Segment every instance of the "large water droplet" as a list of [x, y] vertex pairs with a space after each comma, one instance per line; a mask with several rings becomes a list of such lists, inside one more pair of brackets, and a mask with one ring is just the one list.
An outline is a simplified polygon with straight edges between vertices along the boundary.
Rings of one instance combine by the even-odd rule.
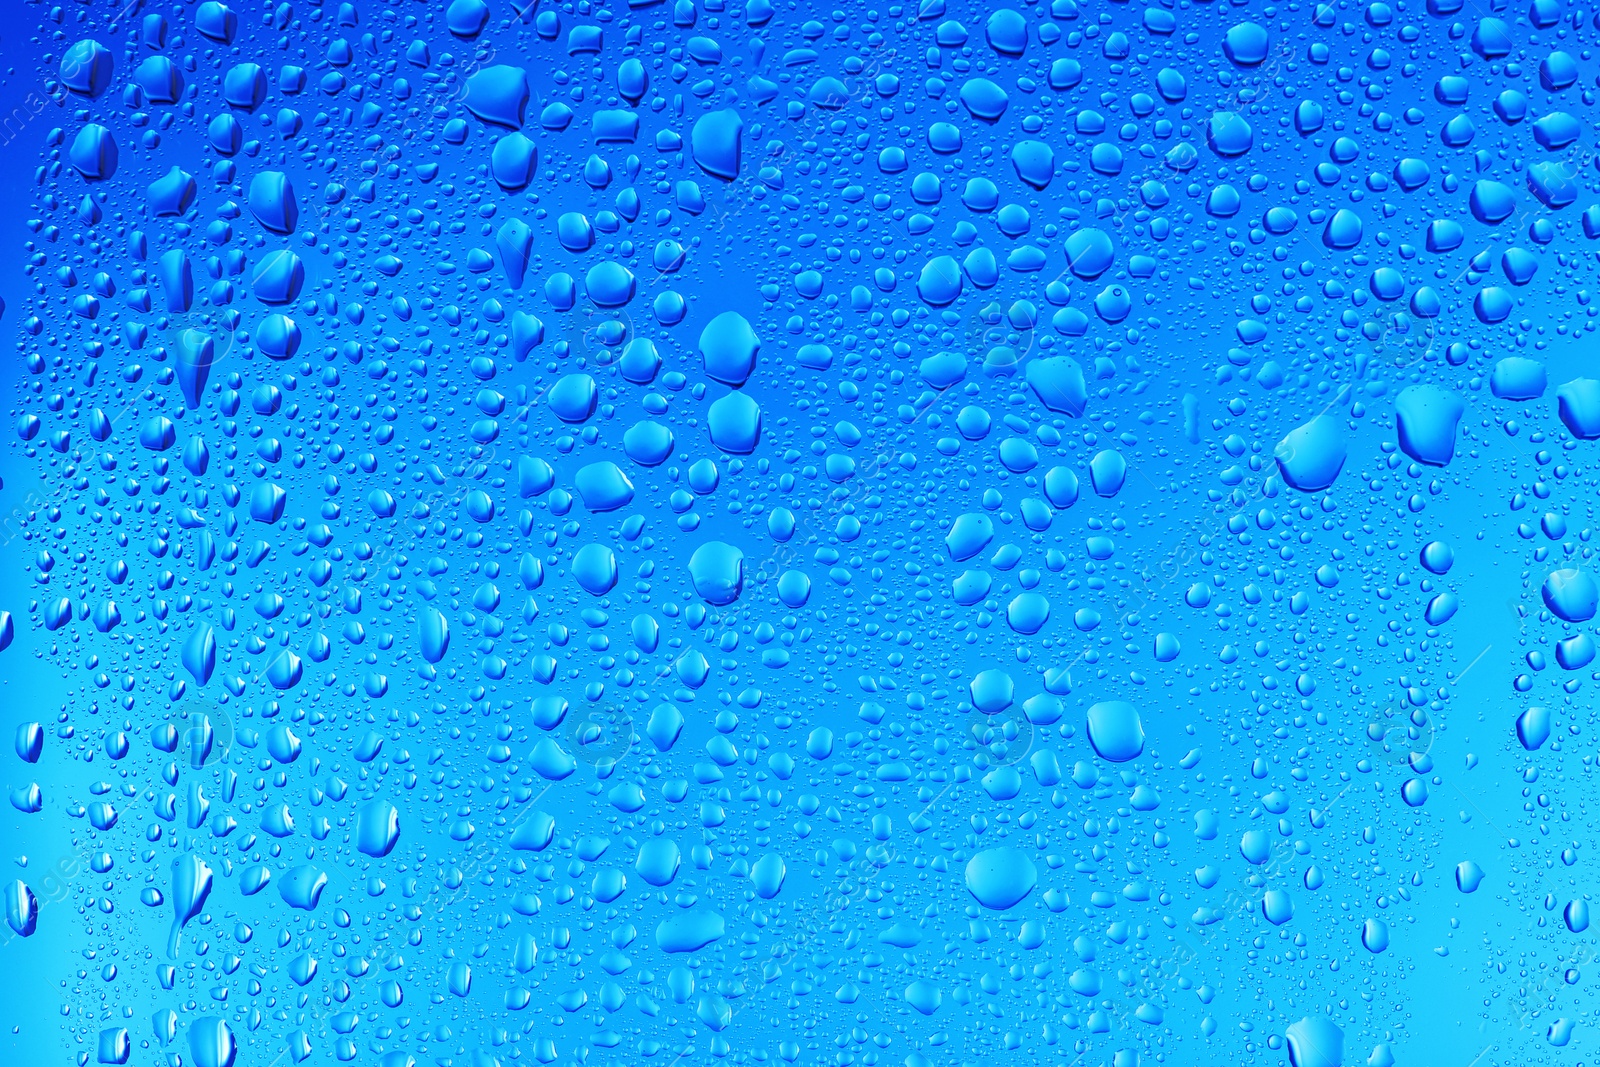
[[1144, 729], [1137, 709], [1128, 701], [1112, 700], [1092, 704], [1087, 712], [1087, 730], [1089, 739], [1097, 754], [1113, 762], [1124, 762], [1133, 759], [1142, 753], [1145, 741]]
[[1031, 893], [1037, 883], [1037, 871], [1031, 859], [1018, 849], [1007, 846], [980, 851], [967, 862], [964, 876], [967, 889], [981, 905], [992, 910], [1005, 910], [1019, 903]]

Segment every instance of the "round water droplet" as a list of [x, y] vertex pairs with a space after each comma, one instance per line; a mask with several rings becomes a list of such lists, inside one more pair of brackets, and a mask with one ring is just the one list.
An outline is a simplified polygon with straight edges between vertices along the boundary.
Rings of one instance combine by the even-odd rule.
[[717, 381], [736, 387], [743, 386], [753, 371], [761, 344], [747, 319], [737, 312], [724, 312], [711, 320], [702, 331], [699, 338], [699, 347], [707, 376]]
[[707, 411], [706, 424], [711, 442], [723, 451], [735, 455], [747, 455], [753, 452], [760, 442], [762, 426], [762, 413], [759, 404], [745, 392], [735, 392], [714, 401]]
[[584, 590], [594, 596], [603, 596], [615, 586], [619, 574], [615, 555], [608, 546], [597, 544], [583, 546], [573, 557], [571, 568], [574, 579]]
[[590, 299], [600, 308], [614, 308], [624, 306], [633, 298], [637, 286], [633, 272], [619, 263], [607, 261], [595, 265], [589, 269], [585, 276], [585, 290]]
[[1470, 860], [1461, 862], [1456, 866], [1455, 875], [1457, 887], [1463, 893], [1469, 894], [1475, 892], [1485, 877], [1485, 873], [1478, 864]]
[[362, 806], [358, 814], [356, 838], [358, 849], [366, 855], [381, 858], [388, 855], [398, 840], [400, 832], [398, 808], [385, 800], [374, 800]]
[[1343, 1067], [1344, 1033], [1332, 1020], [1322, 1016], [1314, 1016], [1302, 1019], [1288, 1027], [1286, 1034], [1291, 1067]]
[[1066, 240], [1064, 248], [1069, 268], [1076, 277], [1086, 280], [1095, 280], [1112, 265], [1115, 256], [1114, 247], [1110, 236], [1098, 229], [1087, 228], [1074, 231]]
[[929, 261], [921, 270], [916, 285], [918, 296], [931, 307], [942, 307], [948, 305], [960, 295], [962, 288], [962, 271], [956, 260], [949, 256], [939, 256]]
[[1015, 697], [1015, 682], [1007, 672], [996, 669], [989, 669], [978, 673], [969, 684], [971, 700], [974, 708], [986, 714], [996, 714], [1011, 706]]
[[675, 441], [673, 433], [666, 425], [649, 420], [641, 420], [630, 427], [623, 435], [623, 448], [629, 458], [643, 467], [656, 467], [671, 456]]
[[1452, 566], [1454, 561], [1453, 551], [1444, 541], [1429, 541], [1421, 550], [1419, 554], [1419, 562], [1425, 569], [1434, 574], [1441, 575], [1448, 573]]
[[1388, 925], [1380, 919], [1374, 918], [1368, 918], [1363, 925], [1361, 933], [1361, 942], [1368, 951], [1377, 954], [1384, 952], [1389, 947], [1390, 939], [1390, 933]]
[[752, 886], [761, 899], [772, 899], [780, 893], [786, 877], [786, 867], [783, 857], [777, 853], [767, 853], [758, 859], [751, 867], [750, 878]]
[[1119, 700], [1095, 703], [1087, 710], [1087, 730], [1089, 739], [1096, 753], [1111, 762], [1126, 762], [1142, 754], [1145, 741], [1145, 734], [1138, 711], [1130, 702]]
[[719, 541], [710, 541], [697, 548], [689, 560], [688, 569], [696, 594], [712, 605], [725, 606], [737, 600], [743, 588], [744, 576], [744, 556], [738, 548]]
[[1206, 134], [1207, 144], [1219, 157], [1230, 158], [1241, 156], [1250, 151], [1254, 144], [1254, 131], [1243, 116], [1234, 112], [1220, 112], [1212, 115], [1207, 125]]
[[211, 1016], [195, 1020], [189, 1027], [188, 1042], [191, 1054], [197, 1067], [233, 1067], [237, 1053], [237, 1046], [231, 1029], [226, 1021]]
[[1014, 847], [1000, 847], [980, 851], [967, 862], [964, 878], [967, 889], [983, 907], [993, 910], [1005, 910], [1019, 903], [1031, 893], [1037, 883], [1037, 872], [1034, 864], [1024, 852]]
[[1223, 39], [1223, 52], [1233, 64], [1242, 67], [1252, 67], [1260, 65], [1267, 57], [1269, 49], [1269, 37], [1266, 29], [1257, 24], [1246, 22], [1234, 26], [1227, 31]]
[[904, 991], [904, 1000], [924, 1016], [934, 1014], [943, 1003], [943, 992], [935, 983], [925, 980], [918, 980], [909, 984]]
[[635, 860], [635, 869], [642, 879], [650, 885], [659, 887], [670, 884], [677, 875], [681, 859], [679, 847], [672, 839], [664, 837], [654, 837], [641, 845]]
[[598, 401], [598, 387], [593, 377], [584, 373], [567, 374], [556, 381], [547, 394], [547, 401], [553, 413], [564, 422], [575, 424], [584, 422], [594, 414]]
[[506, 127], [519, 128], [523, 125], [525, 110], [531, 95], [526, 72], [522, 67], [500, 64], [478, 70], [467, 79], [464, 102], [469, 111], [482, 121]]
[[1600, 590], [1593, 578], [1583, 571], [1573, 568], [1562, 568], [1548, 575], [1541, 587], [1541, 596], [1547, 608], [1559, 618], [1568, 623], [1581, 623], [1593, 618], [1600, 603]]
[[1323, 241], [1327, 247], [1340, 250], [1352, 248], [1361, 242], [1364, 232], [1364, 223], [1359, 215], [1348, 209], [1340, 208], [1329, 218], [1324, 230]]
[[1395, 409], [1400, 447], [1408, 456], [1422, 463], [1438, 466], [1447, 465], [1454, 456], [1457, 427], [1464, 411], [1464, 405], [1459, 395], [1431, 385], [1415, 385], [1403, 390], [1395, 400]]

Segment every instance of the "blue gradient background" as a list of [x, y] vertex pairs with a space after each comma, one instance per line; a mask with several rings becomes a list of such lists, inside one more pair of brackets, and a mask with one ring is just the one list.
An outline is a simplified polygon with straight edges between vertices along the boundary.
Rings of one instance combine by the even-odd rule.
[[[1466, 245], [1445, 257], [1425, 254], [1407, 268], [1445, 293], [1444, 310], [1421, 361], [1387, 337], [1376, 346], [1356, 336], [1335, 339], [1339, 301], [1324, 301], [1311, 288], [1348, 257], [1330, 252], [1319, 241], [1320, 227], [1302, 221], [1292, 235], [1265, 240], [1289, 249], [1282, 266], [1313, 265], [1302, 292], [1310, 292], [1318, 308], [1308, 321], [1291, 313], [1263, 349], [1287, 365], [1289, 384], [1279, 391], [1226, 371], [1234, 321], [1250, 315], [1247, 300], [1255, 281], [1280, 284], [1277, 262], [1254, 276], [1226, 271], [1229, 240], [1252, 249], [1247, 209], [1233, 222], [1237, 235], [1205, 231], [1206, 252], [1164, 265], [1170, 276], [1125, 283], [1137, 291], [1138, 313], [1160, 323], [1136, 343], [1096, 327], [1074, 352], [1091, 362], [1096, 354], [1131, 355], [1147, 383], [1138, 397], [1113, 394], [1075, 432], [1103, 419], [1103, 441], [1132, 432], [1127, 489], [1115, 501], [1098, 500], [1086, 489], [1076, 508], [1057, 517], [1080, 541], [1085, 519], [1138, 514], [1143, 522], [1124, 534], [1137, 592], [1114, 592], [1092, 601], [1109, 623], [1132, 612], [1140, 616], [1127, 647], [1121, 639], [1103, 648], [1100, 635], [1070, 631], [1070, 611], [1091, 603], [1088, 593], [1058, 598], [1049, 634], [1059, 637], [1044, 648], [1003, 633], [1003, 619], [973, 646], [951, 632], [917, 634], [948, 649], [957, 693], [974, 673], [998, 665], [1033, 680], [1034, 668], [1072, 666], [1066, 723], [1080, 724], [1073, 735], [1053, 734], [1065, 766], [1092, 755], [1081, 734], [1082, 705], [1115, 688], [1143, 706], [1149, 740], [1140, 779], [1158, 787], [1171, 840], [1145, 874], [1154, 894], [1169, 889], [1177, 899], [1159, 910], [1176, 920], [1170, 928], [1153, 923], [1145, 956], [1120, 966], [1143, 968], [1140, 985], [1166, 1004], [1163, 1027], [1178, 1036], [1165, 1050], [1170, 1063], [1287, 1062], [1283, 1049], [1266, 1044], [1286, 1023], [1327, 1009], [1344, 1029], [1346, 1065], [1365, 1063], [1370, 1049], [1386, 1041], [1399, 1065], [1582, 1064], [1593, 1060], [1598, 955], [1594, 935], [1568, 935], [1560, 908], [1594, 882], [1594, 726], [1589, 671], [1534, 673], [1528, 696], [1513, 690], [1526, 654], [1560, 635], [1540, 605], [1540, 581], [1563, 558], [1558, 546], [1547, 561], [1534, 550], [1553, 543], [1538, 533], [1522, 537], [1517, 526], [1553, 506], [1567, 507], [1573, 561], [1587, 560], [1594, 492], [1593, 442], [1543, 445], [1573, 472], [1550, 483], [1550, 501], [1532, 498], [1534, 483], [1552, 467], [1535, 459], [1531, 435], [1543, 432], [1548, 443], [1562, 440], [1553, 385], [1595, 372], [1592, 297], [1597, 253], [1578, 225], [1578, 213], [1592, 201], [1595, 167], [1583, 166], [1584, 194], [1575, 206], [1555, 214], [1541, 210], [1521, 185], [1522, 211], [1500, 227], [1475, 226], [1463, 213], [1464, 190], [1449, 201], [1469, 230]], [[80, 869], [41, 913], [38, 935], [0, 945], [6, 977], [0, 1057], [7, 1063], [65, 1063], [80, 1050], [66, 1027], [112, 1025], [104, 1010], [129, 1027], [137, 1043], [133, 1063], [157, 1063], [156, 1052], [138, 1046], [148, 1036], [151, 1013], [171, 1000], [156, 988], [146, 945], [161, 956], [170, 924], [170, 907], [145, 908], [136, 901], [145, 871], [126, 870], [120, 857], [115, 887], [81, 867], [91, 837], [63, 803], [88, 800], [85, 785], [96, 778], [122, 783], [102, 755], [95, 763], [77, 763], [55, 743], [62, 709], [86, 692], [47, 652], [69, 632], [47, 633], [30, 620], [36, 545], [5, 526], [0, 548], [0, 605], [13, 613], [17, 640], [0, 656], [0, 733], [29, 720], [47, 724], [46, 756], [35, 768], [7, 753], [8, 788], [36, 780], [47, 799], [39, 815], [21, 815], [7, 804], [0, 817], [10, 876], [23, 878], [44, 899], [42, 870], [64, 858], [80, 860]], [[1333, 492], [1338, 507], [1316, 512], [1297, 526], [1310, 534], [1294, 545], [1293, 578], [1281, 584], [1255, 570], [1257, 555], [1240, 546], [1229, 519], [1250, 522], [1264, 503], [1260, 473], [1229, 499], [1216, 471], [1234, 463], [1218, 449], [1235, 422], [1225, 405], [1235, 399], [1280, 436], [1328, 404], [1346, 429], [1350, 454]], [[32, 177], [45, 132], [68, 121], [52, 102], [5, 147], [0, 167], [1, 330], [17, 341], [31, 282], [18, 267], [39, 190]], [[1254, 791], [1288, 783], [1286, 767], [1300, 762], [1315, 774], [1291, 808], [1296, 837], [1310, 843], [1305, 855], [1281, 848], [1268, 869], [1272, 882], [1291, 887], [1297, 908], [1286, 939], [1260, 918], [1259, 889], [1247, 883], [1237, 846]], [[1460, 382], [1467, 403], [1458, 452], [1450, 467], [1412, 474], [1389, 465], [1395, 434], [1392, 397], [1415, 380]], [[1510, 324], [1487, 328], [1472, 317], [1470, 287], [1459, 283], [1471, 255], [1489, 249], [1495, 261], [1536, 214], [1559, 219], [1559, 234], [1540, 254], [1543, 270], [1529, 287], [1520, 288]], [[1415, 553], [1425, 541], [1444, 537], [1456, 553], [1448, 579], [1434, 579], [1460, 596], [1462, 606], [1415, 668], [1397, 659], [1402, 641], [1381, 643], [1386, 623], [1403, 609], [1416, 622], [1424, 598], [1415, 585], [1424, 576]], [[762, 301], [750, 289], [766, 278], [763, 253], [734, 252], [686, 283], [698, 286], [691, 318], [675, 334], [674, 361], [694, 378], [693, 337], [722, 308], [741, 308], [754, 319]], [[1421, 810], [1399, 802], [1400, 784], [1415, 775], [1367, 727], [1392, 728], [1403, 674], [1424, 676], [1438, 710], [1423, 742], [1440, 781], [1429, 786], [1430, 799]], [[837, 734], [857, 727], [858, 674], [914, 675], [875, 663], [875, 648], [825, 675], [829, 684], [802, 685], [792, 674], [762, 681], [770, 701], [789, 700], [808, 726], [831, 723]], [[23, 106], [46, 79], [25, 30], [41, 19], [42, 7], [5, 0], [0, 35], [0, 115]], [[1374, 153], [1350, 169], [1387, 170], [1405, 136], [1436, 146], [1445, 110], [1431, 101], [1431, 85], [1439, 73], [1457, 73], [1454, 56], [1418, 58], [1418, 73], [1391, 90], [1396, 108], [1418, 102], [1429, 118], [1415, 129], [1374, 140]], [[720, 510], [682, 538], [652, 512], [658, 569], [682, 568], [695, 544], [718, 535], [743, 546], [750, 566], [777, 553], [761, 531]], [[1240, 623], [1239, 585], [1256, 581], [1269, 595], [1307, 589], [1316, 603], [1304, 621], [1315, 625], [1306, 645]], [[946, 1049], [935, 1062], [1005, 1063], [1024, 1057], [1073, 1064], [1111, 1062], [1116, 1049], [1142, 1039], [1121, 1034], [1082, 1053], [1072, 1051], [1070, 1031], [1053, 1047]], [[1526, 404], [1495, 400], [1486, 385], [1493, 359], [1521, 353], [1543, 360], [1552, 388]], [[29, 511], [41, 467], [7, 433], [0, 516]], [[1219, 56], [1221, 34], [1234, 20], [1260, 16], [1260, 5], [1182, 7], [1201, 21], [1187, 56]], [[1229, 561], [1227, 596], [1236, 614], [1229, 630], [1219, 628], [1216, 614], [1185, 608], [1182, 593]], [[1280, 139], [1247, 162], [1277, 184], [1304, 178], [1318, 157]], [[1557, 735], [1534, 755], [1517, 746], [1512, 725], [1520, 708], [1542, 701], [1557, 708]], [[821, 899], [831, 878], [802, 858], [821, 842], [791, 843], [788, 895]], [[799, 421], [793, 391], [776, 367], [765, 367], [751, 389], [768, 414], [768, 425], [786, 413]], [[1181, 804], [1188, 788], [1225, 811], [1221, 833], [1212, 841], [1196, 840], [1189, 817], [1164, 809]], [[400, 798], [406, 845], [449, 856], [452, 844], [442, 824], [423, 830], [415, 798]], [[1065, 992], [1070, 918], [1088, 889], [1067, 879], [1071, 865], [1053, 877], [1075, 900], [1057, 935], [1055, 975], [1045, 981], [1046, 992]], [[250, 1035], [236, 1024], [241, 1065], [272, 1064], [282, 1046], [276, 1023]], [[128, 780], [142, 786], [128, 802], [123, 833], [144, 824], [149, 803], [141, 775], [154, 775], [155, 761], [130, 761]], [[779, 1041], [778, 1031], [754, 1017], [739, 1018], [725, 1035], [737, 1050]], [[1262, 662], [1241, 682], [1227, 670], [1229, 645], [1246, 667], [1256, 659], [1249, 645], [1264, 636], [1293, 667]], [[397, 684], [388, 706], [418, 709], [428, 721], [414, 749], [441, 743], [424, 695]], [[931, 453], [930, 441], [948, 431], [960, 389], [937, 400], [946, 430], [913, 427], [920, 438], [883, 448]], [[1309, 27], [1309, 8], [1291, 4], [1272, 9], [1293, 24], [1298, 53], [1320, 33], [1342, 43], [1338, 31]], [[1412, 199], [1399, 220], [1380, 223], [1369, 212], [1369, 235], [1378, 228], [1420, 246], [1421, 211]], [[583, 811], [602, 802], [584, 791], [595, 781], [589, 766], [557, 793], [564, 810]], [[28, 376], [16, 354], [5, 360], [2, 384], [13, 416], [26, 408], [22, 387]], [[1380, 957], [1360, 949], [1359, 924], [1370, 915], [1389, 923], [1392, 942]], [[946, 797], [951, 821], [994, 808], [970, 783]], [[1274, 697], [1298, 701], [1293, 677], [1303, 669], [1315, 676], [1316, 694], [1260, 718], [1250, 709]], [[963, 215], [951, 188], [929, 251], [951, 252], [951, 225]], [[831, 1003], [823, 1011], [829, 1040], [854, 1026], [862, 1007]], [[1156, 665], [1147, 646], [1156, 631], [1176, 634], [1184, 650], [1178, 661]], [[1487, 873], [1475, 894], [1461, 894], [1454, 885], [1455, 864], [1472, 859]], [[178, 123], [161, 156], [179, 158], [203, 131], [195, 122]], [[1317, 564], [1343, 558], [1337, 588], [1319, 593], [1307, 578]], [[814, 608], [834, 613], [834, 623], [851, 605], [828, 601], [824, 568], [813, 566]], [[981, 485], [968, 492], [950, 487], [936, 514], [974, 510]], [[1328, 67], [1278, 71], [1291, 84], [1299, 77], [1321, 92], [1333, 92]], [[362, 903], [359, 877], [338, 870], [328, 898]], [[429, 1021], [431, 988], [419, 981], [406, 1007], [419, 1029]], [[998, 418], [1017, 387], [984, 381], [981, 399]], [[1298, 355], [1287, 339], [1316, 335], [1330, 355], [1319, 364]], [[1544, 1032], [1556, 1016], [1580, 1021], [1566, 1047], [1552, 1047]], [[1447, 367], [1444, 347], [1463, 340], [1482, 342], [1466, 367]], [[473, 1004], [480, 1021], [462, 1025], [463, 1042], [481, 1041], [497, 1008]], [[575, 181], [547, 194], [552, 219], [564, 198], [574, 211], [586, 202]], [[757, 230], [735, 201], [718, 209], [735, 211], [715, 239]], [[1202, 893], [1189, 872], [1215, 862], [1225, 869], [1218, 888]], [[1182, 433], [1184, 396], [1197, 398], [1201, 428], [1197, 442]], [[1306, 935], [1309, 960], [1268, 967], [1260, 958], [1298, 950], [1294, 936]], [[77, 909], [107, 895], [118, 903], [110, 918], [94, 913], [93, 930]], [[937, 1023], [907, 1023], [913, 1029], [960, 1031], [949, 999]], [[898, 825], [923, 805], [910, 796], [898, 796], [887, 809]], [[1205, 753], [1196, 769], [1210, 783], [1203, 789], [1177, 760], [1191, 748]], [[210, 910], [248, 914], [251, 904], [219, 891]], [[1221, 922], [1203, 928], [1188, 920], [1198, 906], [1225, 908]], [[941, 915], [947, 938], [961, 941], [965, 920], [947, 905]], [[1306, 891], [1301, 877], [1313, 862], [1330, 875], [1320, 892]], [[1084, 4], [1132, 25], [1138, 11], [1130, 6]], [[643, 497], [668, 491], [658, 473], [637, 480]], [[696, 720], [683, 742], [696, 751], [711, 734]], [[783, 310], [765, 315], [757, 329], [775, 341]], [[1492, 118], [1477, 118], [1484, 147], [1501, 135]], [[1074, 287], [1074, 308], [1113, 278]], [[1187, 201], [1195, 237], [1204, 227], [1202, 201]], [[983, 12], [950, 12], [980, 36]], [[73, 707], [70, 722], [79, 731], [103, 726]], [[149, 721], [136, 720], [130, 734], [148, 752]], [[911, 403], [921, 385], [912, 377], [892, 400]], [[758, 161], [761, 139], [746, 137], [746, 169]], [[894, 297], [894, 306], [918, 305], [906, 281]], [[1039, 284], [1062, 268], [1058, 241]], [[109, 961], [122, 972], [112, 984], [94, 976]], [[1320, 373], [1333, 378], [1333, 391], [1320, 395], [1311, 386]], [[1122, 251], [1142, 250], [1149, 242], [1121, 233]], [[1285, 104], [1257, 122], [1257, 131], [1289, 114]], [[1133, 229], [1133, 208], [1117, 206], [1117, 225]], [[1238, 816], [1228, 812], [1229, 786], [1243, 791]], [[1469, 182], [1476, 176], [1468, 158], [1449, 163]], [[908, 1049], [896, 1042], [881, 1062], [900, 1063]], [[1275, 438], [1259, 434], [1265, 474]], [[1504, 154], [1490, 163], [1494, 175], [1511, 180]], [[1388, 261], [1389, 251], [1365, 247], [1372, 267]], [[1594, 107], [1577, 107], [1592, 141]], [[1197, 177], [1216, 172], [1218, 160], [1206, 153]], [[439, 946], [430, 927], [427, 960], [437, 963]], [[731, 24], [724, 43], [731, 53], [742, 30]], [[967, 319], [982, 297], [964, 298], [960, 313]], [[1559, 690], [1568, 677], [1582, 678], [1575, 695]], [[1252, 761], [1266, 760], [1265, 781], [1251, 775]], [[241, 7], [241, 19], [259, 19], [260, 5]], [[1194, 986], [1215, 987], [1215, 998], [1203, 1003]], [[910, 512], [888, 515], [886, 537]], [[1332, 193], [1316, 190], [1306, 202], [1333, 202]], [[327, 273], [322, 257], [310, 262], [313, 278]], [[946, 563], [938, 578], [947, 583], [960, 566]], [[154, 868], [165, 887], [167, 850]], [[1113, 867], [1103, 889], [1129, 876]], [[1274, 202], [1270, 197], [1250, 197], [1254, 212]], [[353, 505], [362, 489], [355, 479], [345, 492]], [[1202, 1020], [1211, 1017], [1219, 1031], [1203, 1037]], [[924, 71], [909, 63], [907, 90]], [[1581, 972], [1575, 985], [1562, 979], [1566, 967]], [[1570, 321], [1579, 330], [1558, 334], [1553, 325]], [[1359, 11], [1341, 9], [1340, 20], [1357, 20]], [[325, 1046], [311, 1062], [333, 1062]], [[1014, 651], [1030, 646], [1032, 667]], [[95, 989], [95, 995], [69, 993], [67, 986]], [[1529, 496], [1528, 507], [1514, 508], [1513, 496]], [[1476, 81], [1473, 105], [1488, 99]], [[542, 234], [547, 266], [556, 258]], [[887, 463], [871, 476], [896, 476]], [[1142, 409], [1158, 414], [1147, 422], [1136, 418]], [[124, 167], [134, 168], [133, 152], [124, 151]], [[1506, 419], [1518, 423], [1516, 435], [1505, 432]], [[1074, 443], [1076, 460], [1091, 447]], [[1409, 585], [1399, 586], [1395, 574], [1408, 573]]]

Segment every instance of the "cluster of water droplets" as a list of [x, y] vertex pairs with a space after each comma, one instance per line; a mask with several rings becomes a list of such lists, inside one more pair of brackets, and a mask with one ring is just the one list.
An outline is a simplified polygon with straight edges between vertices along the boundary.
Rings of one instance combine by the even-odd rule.
[[77, 1063], [674, 1064], [1280, 1063], [1569, 1062], [1594, 1008], [1587, 871], [1597, 587], [1590, 543], [1600, 384], [1591, 363], [1600, 197], [1591, 126], [1600, 17], [1569, 4], [1042, 2], [993, 9], [938, 0], [830, 9], [761, 0], [186, 3], [90, 3], [26, 9], [31, 94], [10, 151], [32, 171], [22, 290], [4, 316], [18, 353], [3, 544], [21, 568], [0, 618], [7, 676], [31, 687], [16, 720], [8, 928], [56, 1002], [13, 1034]]

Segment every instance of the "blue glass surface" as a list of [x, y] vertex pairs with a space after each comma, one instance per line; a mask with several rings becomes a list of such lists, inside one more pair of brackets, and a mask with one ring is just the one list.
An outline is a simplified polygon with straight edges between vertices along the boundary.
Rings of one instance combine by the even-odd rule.
[[1599, 14], [1575, 3], [947, 0], [826, 6], [768, 0], [7, 3], [0, 35], [0, 289], [7, 433], [0, 454], [0, 679], [5, 693], [4, 1061], [209, 1067], [791, 1064], [807, 1067], [1593, 1065], [1598, 950], [1594, 932], [1596, 510]]

